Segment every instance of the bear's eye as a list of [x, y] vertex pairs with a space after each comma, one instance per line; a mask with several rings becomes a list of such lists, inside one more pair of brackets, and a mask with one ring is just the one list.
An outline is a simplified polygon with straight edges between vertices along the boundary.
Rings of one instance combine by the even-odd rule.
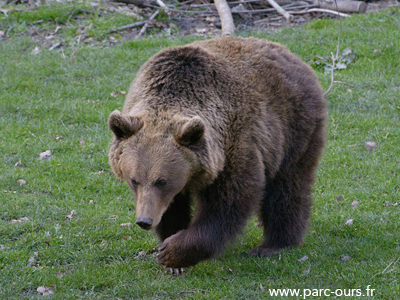
[[163, 187], [167, 184], [166, 180], [162, 179], [159, 179], [153, 184], [157, 187]]
[[136, 187], [137, 186], [140, 184], [134, 179], [131, 179], [131, 181], [132, 185]]

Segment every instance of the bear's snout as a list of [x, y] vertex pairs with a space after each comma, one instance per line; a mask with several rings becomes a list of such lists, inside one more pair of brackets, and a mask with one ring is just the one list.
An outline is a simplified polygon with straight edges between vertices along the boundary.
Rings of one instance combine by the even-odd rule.
[[149, 230], [151, 227], [153, 223], [153, 220], [151, 218], [147, 217], [137, 217], [136, 222], [136, 224], [140, 226], [142, 229]]

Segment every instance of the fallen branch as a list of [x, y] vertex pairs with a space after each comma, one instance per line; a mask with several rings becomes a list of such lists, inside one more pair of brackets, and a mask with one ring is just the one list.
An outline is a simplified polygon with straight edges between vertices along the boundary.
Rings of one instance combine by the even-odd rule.
[[154, 20], [157, 15], [158, 15], [159, 11], [160, 10], [156, 10], [145, 23], [144, 25], [138, 34], [135, 38], [136, 39], [140, 38], [146, 31], [148, 27], [152, 20]]
[[362, 1], [348, 1], [338, 0], [336, 4], [335, 1], [329, 0], [314, 0], [314, 4], [321, 8], [325, 9], [336, 10], [340, 12], [351, 13], [351, 12], [356, 13], [365, 13], [367, 8], [368, 4]]
[[214, 0], [215, 5], [219, 15], [221, 22], [222, 31], [222, 35], [233, 35], [235, 31], [235, 28], [231, 11], [226, 1], [227, 0]]
[[149, 7], [152, 5], [158, 5], [157, 1], [153, 0], [112, 0], [112, 2], [118, 2], [128, 4], [132, 4], [140, 8], [144, 8]]
[[123, 26], [113, 29], [109, 30], [108, 33], [114, 33], [120, 31], [121, 31], [138, 27], [143, 25], [147, 22], [145, 21], [141, 21], [139, 22], [133, 23]]
[[[276, 9], [272, 8], [267, 8], [269, 9], [262, 9], [246, 10], [242, 10], [235, 12], [236, 11], [232, 11], [232, 13], [240, 13], [257, 14], [273, 12], [276, 12]], [[291, 9], [295, 9], [310, 8], [317, 7], [314, 5], [301, 5], [303, 6], [298, 6], [290, 7]]]
[[320, 12], [327, 13], [335, 15], [342, 17], [348, 17], [351, 15], [342, 13], [336, 11], [325, 9], [313, 8], [311, 9], [300, 11], [290, 11], [290, 14], [305, 14], [315, 12]]
[[274, 1], [276, 0], [267, 0], [270, 5], [277, 10], [280, 14], [284, 16], [288, 23], [289, 22], [290, 22], [293, 17], [285, 10], [278, 4]]

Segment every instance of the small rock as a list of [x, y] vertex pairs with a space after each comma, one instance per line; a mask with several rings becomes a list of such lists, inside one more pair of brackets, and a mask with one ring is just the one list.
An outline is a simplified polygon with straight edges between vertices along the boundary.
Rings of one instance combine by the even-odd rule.
[[348, 255], [345, 255], [341, 258], [341, 262], [342, 260], [343, 262], [351, 259], [352, 258]]
[[20, 180], [17, 180], [17, 184], [20, 186], [26, 185], [26, 181], [22, 179], [18, 179]]
[[40, 153], [40, 160], [48, 160], [50, 159], [52, 155], [51, 150], [47, 150], [44, 152]]
[[365, 143], [365, 147], [368, 151], [372, 151], [376, 150], [377, 146], [377, 143], [376, 142], [372, 142], [370, 141]]
[[353, 224], [353, 219], [350, 219], [346, 221], [345, 224], [345, 225], [352, 226]]
[[58, 140], [62, 139], [62, 136], [60, 135], [56, 135], [55, 139], [56, 137], [56, 140]]
[[354, 209], [358, 207], [359, 203], [359, 201], [358, 200], [354, 200], [351, 204], [352, 209]]
[[304, 262], [308, 260], [308, 256], [306, 255], [296, 261], [300, 262], [298, 263], [300, 263]]

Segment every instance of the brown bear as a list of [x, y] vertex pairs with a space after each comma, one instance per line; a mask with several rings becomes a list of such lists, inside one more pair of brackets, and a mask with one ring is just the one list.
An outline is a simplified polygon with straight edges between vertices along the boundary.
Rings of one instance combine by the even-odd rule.
[[224, 248], [245, 225], [252, 213], [258, 212], [264, 227], [264, 238], [262, 243], [249, 253], [255, 256], [267, 256], [278, 253], [282, 249], [300, 245], [309, 219], [311, 200], [310, 196], [316, 168], [324, 146], [326, 104], [321, 87], [312, 69], [280, 44], [254, 38], [222, 37], [164, 50], [151, 58], [143, 65], [131, 86], [122, 113], [114, 110], [109, 117], [109, 126], [115, 136], [109, 154], [112, 169], [117, 177], [126, 181], [133, 192], [136, 202], [136, 224], [145, 229], [154, 229], [161, 241], [157, 262], [167, 268], [184, 268], [210, 258], [221, 252]]

